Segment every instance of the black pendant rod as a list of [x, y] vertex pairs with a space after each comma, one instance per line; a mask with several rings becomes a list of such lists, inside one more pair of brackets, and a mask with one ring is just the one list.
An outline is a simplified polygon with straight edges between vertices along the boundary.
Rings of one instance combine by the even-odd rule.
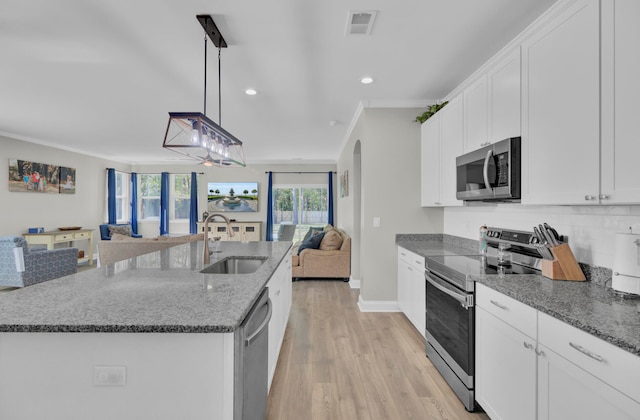
[[221, 47], [218, 47], [218, 79], [219, 99], [219, 120], [218, 124], [222, 127], [221, 118]]
[[204, 42], [204, 112], [203, 112], [206, 117], [206, 101], [207, 97], [206, 93], [207, 87], [207, 35], [205, 31]]

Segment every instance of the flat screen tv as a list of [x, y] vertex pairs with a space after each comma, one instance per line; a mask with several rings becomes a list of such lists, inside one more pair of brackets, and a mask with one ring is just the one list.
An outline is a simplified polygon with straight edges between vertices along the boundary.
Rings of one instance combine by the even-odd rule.
[[210, 182], [208, 185], [208, 203], [207, 208], [209, 212], [258, 212], [258, 182]]

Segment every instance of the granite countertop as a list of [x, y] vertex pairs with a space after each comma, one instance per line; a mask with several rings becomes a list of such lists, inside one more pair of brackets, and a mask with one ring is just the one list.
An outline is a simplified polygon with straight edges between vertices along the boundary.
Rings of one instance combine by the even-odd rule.
[[221, 251], [211, 254], [211, 264], [229, 256], [268, 257], [255, 273], [234, 275], [199, 273], [202, 268], [203, 241], [179, 244], [166, 249], [9, 292], [0, 294], [0, 332], [112, 332], [195, 333], [232, 332], [238, 327], [282, 260], [291, 248], [291, 242], [210, 242], [210, 250]]
[[[582, 282], [552, 280], [540, 275], [517, 275], [511, 274], [506, 276], [492, 275], [471, 276], [471, 279], [519, 301], [634, 354], [640, 356], [640, 300], [620, 298], [612, 289], [590, 281]], [[425, 257], [440, 255], [478, 255], [473, 251], [478, 241], [444, 235], [433, 235], [397, 235], [396, 240], [397, 245], [416, 253]]]
[[479, 255], [478, 246], [478, 242], [471, 240], [443, 234], [398, 234], [396, 237], [396, 244], [406, 249], [424, 257], [446, 255]]

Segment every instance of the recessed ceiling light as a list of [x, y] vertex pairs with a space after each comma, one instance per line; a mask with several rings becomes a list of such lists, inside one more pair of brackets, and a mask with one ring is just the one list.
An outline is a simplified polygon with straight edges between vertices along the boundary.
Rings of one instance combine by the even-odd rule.
[[361, 78], [360, 82], [363, 84], [371, 84], [373, 82], [373, 78], [368, 76]]
[[245, 93], [248, 95], [252, 96], [257, 94], [257, 91], [255, 89], [249, 88], [245, 90]]

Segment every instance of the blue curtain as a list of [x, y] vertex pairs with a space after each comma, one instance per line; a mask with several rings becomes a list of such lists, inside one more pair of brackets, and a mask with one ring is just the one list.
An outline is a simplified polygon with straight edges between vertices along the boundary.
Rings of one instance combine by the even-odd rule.
[[130, 198], [130, 213], [131, 217], [130, 217], [132, 233], [134, 234], [138, 234], [138, 223], [137, 200], [137, 174], [132, 171], [130, 181], [130, 189], [131, 193]]
[[196, 172], [191, 172], [190, 199], [190, 207], [189, 226], [190, 234], [197, 234], [198, 207], [198, 201], [197, 203], [198, 195], [197, 180], [197, 176]]
[[269, 171], [268, 176], [268, 181], [267, 204], [267, 209], [266, 232], [266, 241], [273, 241], [273, 190], [272, 175], [273, 175], [271, 171]]
[[169, 216], [168, 218], [169, 206], [168, 198], [169, 192], [169, 174], [166, 172], [161, 172], [161, 181], [160, 204], [160, 235], [164, 235], [168, 234], [169, 228]]
[[108, 209], [108, 224], [115, 224], [117, 221], [116, 198], [116, 185], [115, 168], [108, 168], [107, 170], [108, 192], [107, 190], [108, 195], [107, 199]]
[[334, 225], [334, 214], [333, 191], [333, 172], [329, 170], [328, 177], [328, 224], [333, 225]]

